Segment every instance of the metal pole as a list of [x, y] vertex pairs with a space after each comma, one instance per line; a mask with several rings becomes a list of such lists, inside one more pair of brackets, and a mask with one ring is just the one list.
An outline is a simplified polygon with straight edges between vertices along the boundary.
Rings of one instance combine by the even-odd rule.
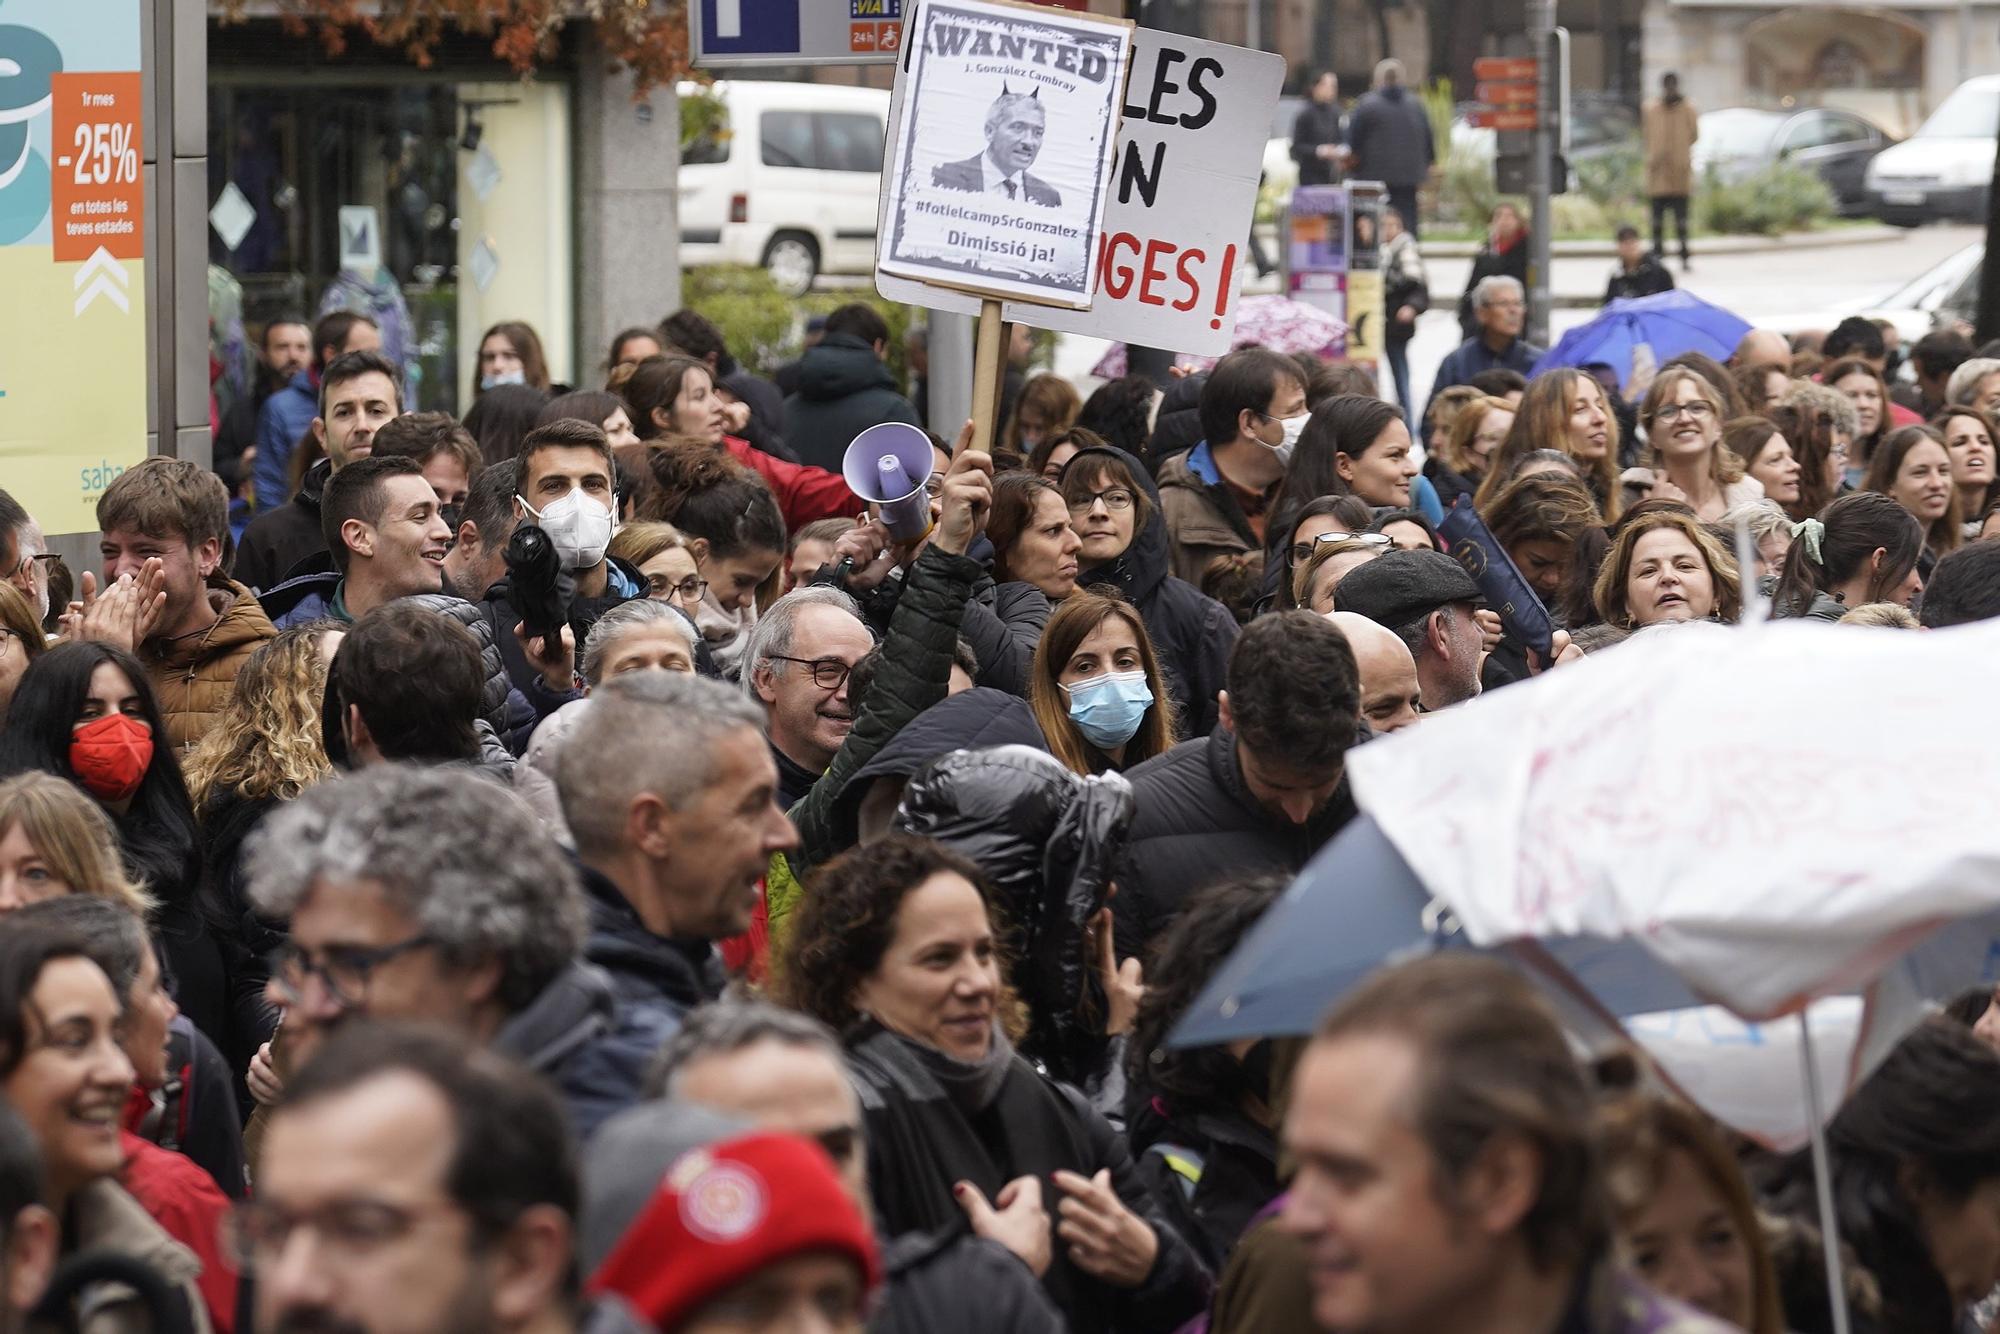
[[1958, 0], [1957, 12], [1958, 22], [1958, 80], [1961, 84], [1971, 77], [1971, 61], [1973, 38], [1972, 0]]
[[1537, 60], [1537, 123], [1532, 135], [1529, 188], [1531, 213], [1529, 265], [1527, 339], [1538, 347], [1550, 346], [1552, 235], [1551, 197], [1553, 192], [1552, 165], [1559, 114], [1555, 40], [1556, 0], [1526, 0], [1527, 36]]
[[975, 317], [933, 310], [928, 315], [928, 353], [927, 392], [930, 429], [948, 442], [955, 440], [963, 424], [972, 414]]
[[1802, 1046], [1801, 1055], [1812, 1160], [1820, 1219], [1833, 1334], [1850, 1334], [1850, 1319], [1845, 1299], [1828, 1153], [1824, 1130], [1821, 1094], [1808, 1017], [1802, 1008], [1797, 1016]]

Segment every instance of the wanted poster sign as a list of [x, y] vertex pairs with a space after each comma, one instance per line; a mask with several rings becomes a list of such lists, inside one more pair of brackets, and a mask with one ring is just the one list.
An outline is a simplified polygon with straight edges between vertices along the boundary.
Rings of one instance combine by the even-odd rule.
[[[1257, 202], [1261, 159], [1286, 67], [1279, 55], [1142, 28], [1133, 34], [1132, 69], [1117, 137], [1109, 197], [1094, 261], [1095, 298], [1086, 311], [1007, 302], [1003, 315], [1010, 321], [1203, 356], [1219, 356], [1232, 349], [1237, 317], [1238, 278]], [[887, 299], [960, 313], [977, 313], [979, 300], [878, 274], [877, 287]], [[899, 99], [892, 103], [891, 135], [896, 134]]]
[[1105, 208], [1132, 41], [1129, 24], [983, 0], [928, 0], [917, 13], [906, 72], [897, 82], [900, 115], [885, 172], [885, 223], [877, 265], [883, 273], [1029, 302], [1076, 308], [1091, 304], [1092, 268]]

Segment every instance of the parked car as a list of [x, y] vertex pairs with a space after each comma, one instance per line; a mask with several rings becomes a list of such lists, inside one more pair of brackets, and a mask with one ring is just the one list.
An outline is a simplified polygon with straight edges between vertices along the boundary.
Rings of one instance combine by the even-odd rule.
[[1723, 183], [1738, 183], [1782, 160], [1810, 169], [1825, 182], [1843, 214], [1866, 212], [1872, 203], [1863, 179], [1871, 161], [1896, 142], [1885, 130], [1862, 117], [1846, 111], [1824, 108], [1777, 111], [1739, 107], [1711, 111], [1700, 115], [1694, 161], [1698, 175], [1712, 168]]
[[[678, 186], [681, 262], [690, 266], [727, 263], [762, 266], [788, 296], [806, 293], [821, 273], [869, 273], [875, 262], [878, 202], [889, 94], [886, 90], [831, 85], [748, 80], [717, 82], [710, 91], [725, 107], [725, 118], [684, 149]], [[701, 90], [687, 83], [679, 90], [685, 99]]]
[[1907, 226], [1948, 218], [1980, 222], [1985, 221], [1995, 156], [1995, 137], [2000, 131], [2000, 74], [1968, 79], [1939, 105], [1908, 140], [1881, 154], [1870, 166], [1865, 183], [1876, 214], [1891, 224]]
[[1885, 318], [1895, 325], [1905, 350], [1931, 331], [1949, 328], [1960, 321], [1971, 322], [1976, 312], [1984, 249], [1983, 242], [1966, 246], [1881, 298], [1845, 303], [1834, 307], [1791, 315], [1759, 316], [1756, 325], [1790, 335], [1810, 330], [1829, 331], [1844, 318], [1856, 315], [1871, 319]]

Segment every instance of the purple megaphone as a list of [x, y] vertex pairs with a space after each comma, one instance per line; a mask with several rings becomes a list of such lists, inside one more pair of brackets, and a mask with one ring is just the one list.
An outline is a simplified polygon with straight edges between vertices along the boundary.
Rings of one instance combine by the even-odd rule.
[[852, 491], [874, 505], [888, 533], [898, 542], [916, 541], [925, 535], [931, 527], [930, 500], [925, 484], [935, 465], [930, 437], [919, 428], [901, 423], [885, 423], [864, 430], [852, 441], [843, 458], [843, 477]]

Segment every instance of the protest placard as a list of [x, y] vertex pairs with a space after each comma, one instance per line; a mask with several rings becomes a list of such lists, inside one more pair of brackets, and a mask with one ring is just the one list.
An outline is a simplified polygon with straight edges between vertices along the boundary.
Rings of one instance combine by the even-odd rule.
[[893, 98], [901, 113], [888, 149], [878, 267], [883, 273], [1036, 303], [1082, 308], [1091, 302], [1093, 261], [1104, 214], [1131, 45], [1130, 24], [987, 0], [928, 0], [917, 12], [910, 55]]
[[[1284, 74], [1284, 60], [1277, 55], [1143, 28], [1134, 35], [1132, 67], [1116, 149], [1116, 166], [1097, 253], [1095, 297], [1086, 311], [1006, 303], [1005, 319], [1040, 327], [1214, 357], [1231, 350], [1237, 318], [1237, 272], [1255, 213], [1262, 151]], [[960, 313], [977, 313], [978, 300], [878, 273], [877, 289], [888, 299]]]

